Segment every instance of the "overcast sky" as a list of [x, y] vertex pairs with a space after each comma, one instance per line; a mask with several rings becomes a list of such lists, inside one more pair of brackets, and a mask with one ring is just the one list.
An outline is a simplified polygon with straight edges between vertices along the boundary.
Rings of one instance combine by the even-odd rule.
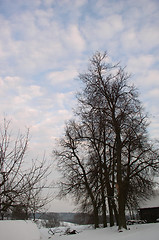
[[[127, 71], [131, 73], [132, 77], [131, 81], [136, 85], [140, 93], [140, 98], [150, 115], [151, 124], [149, 129], [151, 137], [159, 138], [159, 0], [0, 0], [0, 114], [2, 118], [6, 114], [16, 128], [24, 129], [24, 127], [30, 127], [31, 138], [30, 147], [30, 151], [35, 156], [41, 157], [45, 150], [49, 159], [55, 140], [63, 134], [65, 121], [73, 117], [72, 108], [75, 104], [74, 94], [79, 87], [77, 79], [78, 73], [87, 68], [89, 58], [97, 51], [107, 51], [112, 62], [119, 62], [123, 66], [127, 66]], [[53, 203], [52, 211], [58, 211], [71, 210], [68, 204], [63, 205], [57, 201]]]

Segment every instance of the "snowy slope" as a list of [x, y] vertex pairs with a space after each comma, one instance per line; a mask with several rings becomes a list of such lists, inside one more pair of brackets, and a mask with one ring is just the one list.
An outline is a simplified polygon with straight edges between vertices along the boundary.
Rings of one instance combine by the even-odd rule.
[[[55, 235], [50, 235], [46, 229], [40, 229], [41, 233], [41, 236], [42, 240], [45, 240], [49, 238], [53, 240], [107, 240], [105, 239], [112, 240], [159, 240], [159, 223], [154, 223], [156, 224], [150, 224], [136, 225], [130, 226], [130, 230], [126, 230], [122, 232], [118, 232], [116, 227], [103, 229], [88, 229], [82, 230], [82, 226], [79, 231], [82, 231], [77, 234], [73, 235], [60, 235], [59, 233], [55, 233]], [[75, 229], [79, 230], [75, 225], [74, 229]]]
[[31, 221], [16, 220], [3, 220], [5, 221], [0, 221], [0, 240], [40, 240], [40, 233], [36, 225], [36, 224]]

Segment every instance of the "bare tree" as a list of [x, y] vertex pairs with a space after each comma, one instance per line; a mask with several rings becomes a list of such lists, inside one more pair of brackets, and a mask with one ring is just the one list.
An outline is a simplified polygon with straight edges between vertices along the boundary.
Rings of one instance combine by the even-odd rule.
[[55, 154], [58, 159], [58, 167], [62, 174], [65, 182], [61, 182], [61, 195], [63, 196], [69, 193], [75, 198], [76, 202], [81, 204], [82, 208], [84, 208], [86, 198], [89, 202], [90, 200], [93, 210], [95, 224], [95, 228], [99, 226], [98, 211], [98, 196], [97, 191], [98, 187], [97, 186], [98, 182], [91, 178], [92, 172], [90, 171], [91, 167], [89, 163], [89, 159], [90, 155], [89, 155], [87, 143], [79, 138], [80, 130], [80, 126], [71, 120], [70, 123], [67, 124], [65, 138], [61, 139], [60, 143], [61, 149], [60, 151], [55, 151]]
[[[83, 90], [77, 94], [78, 104], [75, 112], [78, 117], [78, 124], [74, 121], [70, 122], [66, 127], [65, 136], [61, 143], [62, 151], [58, 152], [57, 154], [64, 179], [63, 185], [65, 194], [72, 193], [75, 198], [82, 202], [83, 206], [91, 203], [97, 211], [96, 216], [101, 210], [106, 227], [106, 207], [108, 204], [111, 225], [113, 225], [113, 212], [119, 225], [119, 229], [123, 228], [127, 228], [125, 212], [127, 206], [132, 202], [137, 203], [139, 199], [145, 198], [149, 190], [152, 192], [153, 184], [153, 176], [158, 173], [159, 165], [159, 156], [158, 148], [151, 142], [147, 133], [148, 120], [138, 96], [137, 90], [134, 86], [129, 84], [130, 75], [126, 73], [124, 68], [121, 68], [118, 64], [114, 65], [108, 64], [106, 53], [102, 54], [97, 52], [90, 61], [90, 65], [87, 72], [79, 75], [79, 79], [83, 82]], [[89, 201], [86, 200], [86, 196], [89, 196]], [[134, 188], [134, 182], [138, 184]]]
[[[124, 69], [117, 65], [111, 65], [107, 63], [107, 57], [106, 53], [102, 54], [96, 53], [92, 58], [90, 62], [90, 66], [87, 73], [81, 74], [80, 78], [84, 84], [84, 88], [78, 96], [79, 105], [79, 109], [78, 113], [83, 121], [84, 118], [87, 122], [87, 117], [90, 112], [94, 111], [97, 119], [100, 116], [102, 111], [104, 117], [102, 121], [105, 128], [110, 135], [109, 139], [110, 143], [113, 148], [113, 156], [112, 160], [115, 173], [115, 180], [117, 189], [118, 211], [119, 229], [123, 227], [126, 228], [125, 208], [126, 204], [130, 185], [134, 178], [139, 178], [146, 182], [145, 173], [150, 174], [151, 171], [155, 172], [158, 171], [159, 163], [158, 150], [151, 145], [147, 134], [147, 116], [145, 113], [139, 100], [137, 91], [134, 86], [128, 83], [130, 76], [126, 73]], [[104, 128], [101, 129], [104, 135]], [[105, 168], [106, 164], [104, 164]]]
[[0, 181], [0, 212], [2, 219], [3, 217], [3, 213], [7, 211], [10, 206], [12, 205], [15, 200], [15, 197], [18, 196], [19, 190], [20, 192], [19, 186], [24, 179], [24, 176], [19, 176], [19, 171], [22, 165], [24, 158], [25, 153], [27, 149], [29, 139], [28, 138], [29, 134], [29, 130], [27, 130], [26, 134], [22, 136], [19, 132], [17, 136], [14, 140], [13, 140], [10, 129], [10, 121], [9, 121], [4, 118], [4, 122], [3, 123], [0, 127]]
[[[49, 200], [45, 197], [40, 197], [43, 189], [46, 185], [46, 179], [50, 172], [48, 165], [44, 158], [41, 163], [38, 163], [38, 160], [34, 161], [29, 161], [26, 165], [26, 158], [25, 158], [29, 141], [29, 129], [27, 129], [25, 134], [23, 135], [19, 133], [15, 136], [10, 129], [10, 122], [5, 117], [3, 123], [0, 127], [0, 215], [2, 219], [8, 211], [12, 211], [14, 207], [21, 206], [25, 207], [26, 216], [28, 216], [27, 210], [35, 211], [45, 205]], [[27, 164], [30, 167], [26, 167]]]
[[52, 201], [53, 197], [52, 193], [50, 193], [50, 189], [52, 186], [52, 182], [49, 182], [47, 178], [48, 178], [51, 172], [52, 168], [51, 169], [51, 164], [49, 165], [44, 157], [42, 161], [40, 162], [36, 159], [37, 160], [33, 161], [31, 166], [27, 171], [24, 182], [25, 191], [23, 191], [19, 199], [17, 200], [24, 204], [26, 212], [26, 215], [27, 219], [30, 213], [33, 215], [34, 221], [36, 216], [37, 211], [41, 211], [46, 205]]

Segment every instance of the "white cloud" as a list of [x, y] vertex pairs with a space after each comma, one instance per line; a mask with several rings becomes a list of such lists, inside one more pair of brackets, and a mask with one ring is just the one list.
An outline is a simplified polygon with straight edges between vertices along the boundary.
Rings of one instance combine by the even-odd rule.
[[40, 85], [26, 84], [25, 79], [22, 79], [16, 76], [15, 77], [7, 76], [4, 78], [0, 78], [1, 91], [2, 91], [4, 98], [1, 99], [0, 103], [1, 113], [6, 113], [8, 119], [12, 119], [14, 129], [20, 129], [25, 131], [26, 126], [30, 128], [31, 140], [29, 148], [29, 153], [31, 153], [31, 156], [35, 158], [37, 155], [42, 156], [45, 149], [47, 152], [47, 157], [51, 158], [50, 157], [54, 142], [57, 137], [60, 137], [63, 132], [64, 126], [64, 122], [72, 117], [72, 113], [70, 110], [73, 105], [74, 101], [74, 96], [73, 92], [68, 92], [64, 93], [60, 92], [51, 92], [48, 96], [47, 86], [41, 87]]
[[76, 53], [76, 51], [80, 52], [84, 51], [85, 47], [85, 42], [81, 35], [81, 34], [77, 26], [76, 25], [73, 25], [69, 26], [69, 27], [64, 34], [63, 38], [62, 39], [64, 40], [63, 43], [66, 44], [66, 47], [72, 48], [73, 53], [75, 51]]
[[23, 81], [18, 77], [14, 77], [8, 76], [4, 79], [3, 84], [3, 94], [8, 96], [8, 104], [10, 100], [11, 101], [9, 105], [12, 106], [13, 109], [21, 107], [25, 104], [28, 104], [29, 102], [30, 101], [38, 97], [39, 97], [43, 96], [43, 92], [41, 87], [37, 85], [33, 85], [27, 86], [24, 84], [24, 79]]
[[[22, 75], [38, 71], [38, 70], [45, 71], [46, 69], [56, 67], [62, 64], [61, 60], [63, 57], [63, 62], [67, 62], [68, 58], [73, 64], [75, 58], [85, 49], [85, 42], [79, 30], [77, 25], [73, 24], [69, 24], [66, 28], [59, 22], [54, 20], [54, 9], [44, 9], [42, 10], [36, 10], [32, 12], [26, 11], [17, 15], [18, 16], [12, 16], [12, 18], [7, 20], [3, 17], [1, 17], [1, 32], [2, 36], [0, 43], [0, 50], [3, 56], [3, 62], [2, 69], [5, 69], [9, 73], [13, 74], [13, 71]], [[72, 59], [69, 58], [72, 54]]]
[[142, 80], [144, 85], [148, 85], [149, 87], [154, 86], [152, 87], [159, 86], [159, 70], [151, 70], [149, 71], [148, 72], [145, 76], [144, 75]]
[[20, 84], [22, 81], [22, 79], [20, 77], [16, 76], [9, 76], [5, 77], [4, 81], [5, 81], [7, 86], [10, 87], [14, 87], [18, 85], [16, 84]]
[[43, 2], [45, 6], [49, 7], [53, 6], [51, 5], [56, 1], [54, 0], [44, 0], [44, 2]]
[[109, 39], [112, 39], [114, 42], [113, 37], [116, 37], [116, 34], [122, 31], [123, 27], [122, 17], [120, 15], [114, 14], [114, 15], [100, 19], [89, 18], [89, 16], [86, 20], [86, 24], [83, 26], [82, 31], [89, 44], [91, 44], [91, 45], [95, 43], [99, 45], [100, 42], [103, 42], [102, 43]]
[[122, 1], [118, 1], [118, 4], [115, 3], [117, 2], [108, 1], [103, 0], [99, 1], [95, 1], [93, 7], [94, 5], [94, 9], [96, 13], [102, 17], [105, 17], [105, 15], [110, 16], [114, 14], [115, 13], [120, 13], [120, 12], [124, 7], [125, 3]]
[[149, 96], [156, 98], [157, 97], [158, 99], [159, 95], [159, 87], [157, 88], [156, 88], [152, 90], [149, 92]]
[[139, 33], [138, 32], [138, 36], [140, 44], [141, 49], [148, 50], [152, 49], [158, 46], [159, 45], [158, 38], [159, 40], [159, 35], [158, 26], [153, 26], [153, 24], [151, 24], [148, 26], [143, 27]]
[[130, 29], [130, 30], [124, 32], [122, 36], [123, 47], [127, 50], [132, 49], [134, 51], [139, 48], [138, 36], [134, 29]]
[[56, 106], [56, 108], [60, 110], [69, 109], [72, 107], [73, 107], [75, 99], [74, 101], [74, 93], [72, 92], [63, 93], [58, 92], [53, 95], [54, 106]]
[[[59, 3], [60, 8], [62, 5], [64, 7], [63, 11], [67, 10], [67, 12], [70, 8], [70, 10], [74, 10], [75, 8], [75, 10], [79, 8], [84, 5], [87, 1], [88, 0], [80, 0], [82, 1], [76, 0], [61, 0]], [[55, 2], [55, 0], [51, 0], [54, 2]], [[71, 7], [74, 6], [74, 8]]]
[[37, 96], [35, 97], [39, 96], [42, 96], [43, 94], [41, 86], [35, 85], [31, 85], [29, 88], [29, 89], [31, 96], [35, 96], [33, 97]]
[[[17, 76], [5, 76], [7, 77], [0, 78], [0, 90], [1, 96], [3, 101], [7, 101], [8, 103], [10, 102], [9, 106], [12, 102], [9, 100], [14, 96], [12, 95], [16, 95], [18, 91], [19, 86], [22, 84], [23, 84], [23, 79]], [[2, 105], [2, 109], [3, 109], [3, 105]], [[2, 102], [1, 100], [1, 103], [0, 104], [2, 104]]]
[[128, 70], [128, 71], [138, 73], [144, 73], [148, 71], [153, 65], [156, 61], [157, 59], [154, 55], [148, 54], [146, 55], [139, 55], [138, 57], [138, 55], [130, 57], [130, 59], [129, 59], [127, 64]]
[[52, 85], [56, 85], [68, 83], [70, 82], [71, 83], [72, 81], [78, 74], [76, 69], [68, 69], [70, 68], [67, 69], [62, 71], [52, 72], [48, 74], [48, 78], [50, 81]]

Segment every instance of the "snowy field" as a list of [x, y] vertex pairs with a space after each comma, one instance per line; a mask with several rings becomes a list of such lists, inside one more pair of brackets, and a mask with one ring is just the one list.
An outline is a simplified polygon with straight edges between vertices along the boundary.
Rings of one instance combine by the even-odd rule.
[[40, 229], [41, 237], [42, 240], [49, 240], [47, 239], [56, 240], [159, 240], [159, 223], [154, 223], [156, 224], [149, 224], [135, 225], [129, 226], [130, 230], [126, 230], [122, 232], [118, 232], [117, 227], [101, 229], [96, 229], [96, 230], [89, 226], [70, 226], [71, 231], [72, 230], [76, 230], [78, 233], [74, 235], [63, 235], [65, 228], [52, 229], [52, 231], [56, 231], [55, 232], [54, 236], [48, 233], [48, 229]]
[[[126, 230], [122, 232], [118, 232], [117, 227], [110, 228], [110, 227], [103, 229], [93, 229], [91, 225], [82, 226], [70, 224], [66, 226], [65, 225], [61, 227], [49, 229], [43, 228], [38, 229], [36, 225], [30, 221], [0, 221], [0, 240], [49, 240], [47, 239], [54, 240], [159, 240], [159, 223], [149, 224], [135, 225], [129, 226], [130, 230]], [[69, 227], [71, 232], [71, 230], [76, 230], [77, 234], [69, 235], [64, 234]]]

